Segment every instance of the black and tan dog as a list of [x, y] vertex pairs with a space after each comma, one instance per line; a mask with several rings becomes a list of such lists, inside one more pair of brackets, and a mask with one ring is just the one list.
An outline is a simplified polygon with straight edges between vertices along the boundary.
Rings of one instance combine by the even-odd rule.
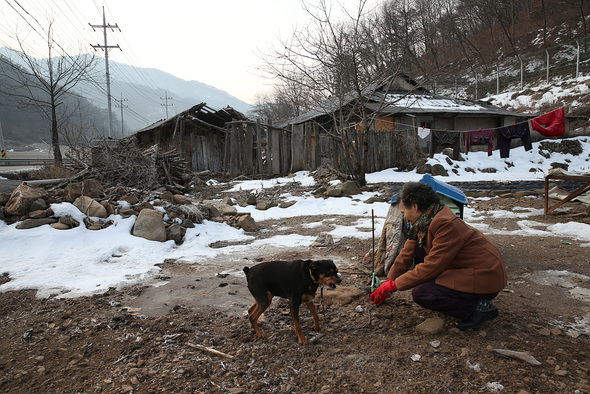
[[299, 308], [302, 302], [306, 304], [312, 315], [314, 322], [314, 330], [320, 330], [319, 318], [313, 302], [317, 289], [321, 285], [326, 285], [334, 288], [341, 280], [338, 275], [338, 269], [332, 260], [297, 260], [293, 261], [272, 261], [260, 263], [250, 268], [246, 267], [243, 269], [246, 274], [249, 289], [255, 300], [254, 304], [248, 310], [249, 319], [258, 337], [263, 338], [264, 336], [259, 326], [258, 319], [270, 305], [274, 296], [290, 299], [289, 305], [294, 327], [300, 344], [307, 344], [307, 340], [302, 331], [299, 319]]

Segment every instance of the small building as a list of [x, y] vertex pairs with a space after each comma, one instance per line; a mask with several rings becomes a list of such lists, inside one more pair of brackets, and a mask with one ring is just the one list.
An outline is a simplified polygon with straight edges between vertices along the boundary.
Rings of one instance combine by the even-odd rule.
[[133, 135], [141, 149], [146, 149], [156, 144], [161, 151], [166, 151], [176, 149], [187, 162], [191, 170], [196, 172], [203, 171], [219, 172], [223, 171], [226, 136], [226, 124], [233, 121], [246, 119], [244, 115], [230, 107], [219, 110], [215, 110], [209, 107], [204, 102], [190, 108], [170, 118], [162, 120], [140, 130]]
[[[369, 156], [367, 160], [367, 171], [371, 172], [393, 167], [399, 167], [409, 146], [404, 140], [417, 139], [420, 147], [430, 155], [439, 152], [446, 147], [452, 147], [456, 158], [465, 147], [464, 138], [467, 131], [483, 129], [492, 129], [526, 120], [532, 116], [517, 113], [480, 101], [473, 101], [446, 97], [429, 92], [406, 75], [396, 74], [366, 87], [362, 92], [362, 104], [358, 93], [348, 93], [340, 97], [332, 97], [323, 104], [308, 112], [281, 125], [292, 130], [296, 139], [298, 134], [306, 136], [312, 129], [317, 131], [312, 137], [312, 146], [319, 139], [318, 149], [322, 158], [336, 164], [341, 162], [342, 151], [333, 144], [328, 143], [327, 135], [337, 135], [336, 128], [342, 134], [357, 133], [350, 137], [351, 144], [361, 144], [364, 138], [369, 139]], [[311, 156], [306, 156], [304, 151], [302, 159], [293, 158], [294, 162], [311, 163]], [[368, 131], [363, 134], [364, 127], [368, 127]]]

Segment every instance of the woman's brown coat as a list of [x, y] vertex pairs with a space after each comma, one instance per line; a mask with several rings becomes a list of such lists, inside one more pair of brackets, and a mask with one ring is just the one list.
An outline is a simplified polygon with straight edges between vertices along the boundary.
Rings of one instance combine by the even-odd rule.
[[507, 284], [507, 275], [502, 257], [497, 247], [478, 230], [468, 225], [451, 211], [448, 207], [444, 207], [440, 212], [435, 215], [428, 229], [426, 244], [424, 248], [427, 254], [423, 263], [418, 264], [413, 270], [409, 270], [418, 242], [413, 240], [408, 240], [389, 271], [388, 278], [394, 280], [398, 290], [406, 290], [428, 281], [435, 279], [436, 284], [462, 292], [482, 294], [496, 293], [502, 290]]

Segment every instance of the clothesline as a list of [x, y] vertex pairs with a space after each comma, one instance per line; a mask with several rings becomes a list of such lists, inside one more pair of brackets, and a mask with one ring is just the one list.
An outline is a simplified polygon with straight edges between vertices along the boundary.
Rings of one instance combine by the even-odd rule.
[[[396, 127], [405, 127], [400, 130], [396, 131], [406, 131], [413, 130], [416, 126], [399, 122], [386, 120], [380, 118], [378, 122], [383, 123], [392, 124]], [[477, 129], [464, 130], [442, 129], [430, 128], [426, 128], [429, 130], [433, 132], [459, 133], [469, 133]], [[530, 120], [516, 123], [512, 123], [513, 126], [518, 125], [523, 123], [527, 123], [535, 119], [545, 118], [549, 115], [558, 111], [563, 111], [563, 107], [553, 111]], [[507, 126], [500, 126], [496, 127], [491, 127], [479, 128], [480, 131], [481, 129], [496, 131]], [[355, 127], [361, 124], [360, 122], [356, 123], [352, 123], [349, 125], [354, 125]], [[424, 128], [426, 127], [418, 126], [420, 128]], [[545, 122], [537, 122], [542, 124]]]

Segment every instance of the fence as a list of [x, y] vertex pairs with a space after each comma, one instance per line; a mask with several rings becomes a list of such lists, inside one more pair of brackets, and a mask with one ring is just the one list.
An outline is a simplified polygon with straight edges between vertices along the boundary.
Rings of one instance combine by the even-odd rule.
[[510, 89], [516, 88], [523, 89], [527, 83], [550, 82], [557, 77], [576, 77], [583, 73], [590, 73], [590, 36], [580, 39], [534, 52], [518, 57], [509, 58], [492, 66], [478, 67], [469, 75], [451, 79], [441, 78], [432, 81], [429, 87], [432, 91], [459, 98], [478, 99]]
[[232, 177], [239, 175], [254, 176], [284, 175], [303, 170], [316, 170], [324, 161], [347, 174], [356, 173], [352, 167], [360, 163], [366, 137], [368, 145], [366, 161], [366, 172], [374, 172], [398, 166], [402, 163], [413, 163], [415, 150], [414, 130], [398, 130], [374, 132], [372, 127], [366, 134], [352, 128], [347, 130], [346, 137], [341, 136], [320, 132], [317, 123], [311, 122], [291, 126], [290, 130], [250, 121], [234, 121], [227, 124], [224, 154], [224, 171]]

